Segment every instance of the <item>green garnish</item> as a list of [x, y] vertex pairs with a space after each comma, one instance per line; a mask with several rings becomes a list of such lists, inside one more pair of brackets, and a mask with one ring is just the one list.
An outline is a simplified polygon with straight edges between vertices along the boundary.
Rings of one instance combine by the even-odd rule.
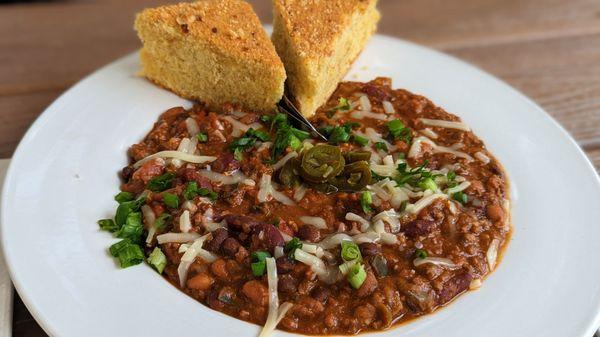
[[207, 133], [203, 132], [201, 132], [197, 134], [196, 137], [200, 143], [203, 143], [208, 141], [208, 137]]
[[163, 196], [163, 202], [169, 207], [175, 209], [179, 207], [179, 199], [177, 195], [170, 193], [164, 193]]
[[376, 150], [382, 150], [387, 152], [388, 150], [388, 149], [387, 145], [383, 142], [376, 142], [374, 145]]
[[294, 258], [294, 254], [296, 249], [301, 249], [302, 247], [302, 243], [299, 238], [295, 237], [294, 238], [286, 243], [284, 247], [284, 253], [286, 253], [290, 258]]
[[97, 222], [99, 226], [102, 230], [107, 231], [112, 233], [118, 230], [119, 228], [116, 224], [112, 219], [102, 219]]
[[356, 263], [348, 272], [347, 279], [351, 286], [355, 289], [359, 289], [364, 282], [366, 278], [366, 272], [363, 265], [359, 263]]
[[351, 107], [348, 99], [343, 97], [340, 97], [338, 100], [338, 105], [329, 110], [332, 111], [346, 111], [350, 110]]
[[161, 250], [159, 247], [155, 247], [151, 254], [149, 256], [147, 260], [148, 263], [161, 275], [167, 263], [167, 260], [165, 255]]
[[169, 172], [164, 174], [157, 177], [153, 178], [149, 181], [146, 188], [154, 192], [161, 192], [172, 187], [172, 184], [174, 179], [176, 175], [171, 172]]
[[329, 143], [333, 144], [337, 144], [344, 143], [348, 142], [350, 138], [350, 133], [348, 129], [346, 127], [342, 126], [335, 126], [332, 131], [328, 139]]
[[252, 261], [251, 266], [252, 272], [255, 277], [258, 277], [263, 276], [266, 270], [266, 258], [272, 257], [271, 256], [268, 252], [260, 251], [256, 251], [251, 254], [251, 257]]
[[434, 180], [430, 177], [424, 179], [419, 182], [419, 187], [420, 187], [424, 190], [430, 190], [434, 192], [438, 191], [438, 187]]
[[[441, 174], [434, 174], [427, 170], [428, 161], [426, 160], [420, 167], [409, 169], [406, 163], [400, 163], [397, 168], [399, 175], [395, 178], [395, 180], [399, 186], [406, 184], [416, 187], [418, 186], [424, 189], [426, 189], [419, 184], [430, 178], [435, 185], [434, 179]], [[431, 187], [432, 187], [431, 183], [427, 183]]]
[[352, 141], [358, 145], [363, 146], [367, 145], [369, 141], [369, 139], [355, 134], [353, 135], [352, 136]]
[[109, 251], [111, 255], [118, 258], [121, 267], [124, 268], [139, 264], [144, 260], [144, 254], [140, 246], [131, 242], [129, 239], [125, 239], [121, 241], [110, 246]]
[[361, 193], [360, 198], [360, 204], [362, 208], [363, 212], [367, 214], [372, 212], [371, 203], [372, 205], [372, 196], [370, 192], [366, 191], [365, 191]]
[[421, 249], [416, 249], [414, 254], [415, 258], [423, 259], [428, 257], [428, 253], [425, 250]]
[[362, 261], [362, 256], [359, 248], [357, 244], [352, 241], [345, 240], [341, 242], [341, 256], [344, 261], [354, 261], [352, 260]]
[[134, 200], [121, 203], [120, 204], [117, 209], [115, 217], [115, 221], [116, 225], [120, 228], [124, 225], [129, 214], [133, 212], [137, 212], [145, 201], [147, 196], [146, 194], [142, 193], [138, 198]]
[[456, 179], [456, 175], [455, 171], [449, 171], [446, 176], [447, 176], [447, 180], [450, 181], [454, 181], [455, 177]]
[[134, 195], [129, 192], [121, 192], [116, 195], [115, 194], [114, 200], [118, 202], [120, 204], [124, 202], [132, 201], [134, 199]]
[[125, 239], [129, 239], [131, 242], [136, 243], [141, 242], [141, 238], [143, 230], [141, 212], [133, 212], [127, 216], [125, 224], [115, 233], [116, 237]]
[[257, 140], [263, 141], [269, 141], [270, 139], [269, 135], [265, 131], [255, 130], [253, 128], [249, 128], [243, 136], [233, 141], [229, 146], [229, 148], [234, 154], [235, 159], [239, 161], [242, 160], [242, 155], [245, 150], [254, 146]]
[[161, 215], [157, 217], [154, 223], [154, 227], [157, 229], [162, 230], [166, 227], [167, 223], [171, 221], [172, 220], [172, 216], [168, 213], [162, 213]]
[[461, 202], [459, 203], [466, 204], [468, 201], [468, 197], [465, 193], [461, 191], [462, 192], [457, 192], [452, 194], [452, 198], [455, 200]]
[[218, 197], [217, 193], [206, 188], [200, 188], [196, 182], [192, 181], [187, 184], [183, 191], [183, 195], [186, 200], [191, 200], [198, 196], [203, 196], [207, 197], [213, 201], [215, 201]]
[[408, 204], [408, 201], [403, 201], [400, 206], [400, 212], [404, 212], [405, 211]]
[[386, 123], [389, 131], [390, 136], [395, 140], [399, 140], [403, 141], [408, 144], [411, 140], [412, 136], [411, 132], [409, 128], [405, 127], [404, 123], [398, 119], [396, 119]]
[[287, 116], [282, 113], [277, 113], [273, 115], [265, 115], [261, 116], [261, 121], [265, 123], [270, 123], [270, 130], [277, 129], [276, 134], [271, 151], [271, 160], [275, 160], [279, 156], [284, 153], [287, 147], [297, 150], [302, 146], [302, 141], [306, 139], [311, 135], [308, 132], [294, 128], [289, 124]]

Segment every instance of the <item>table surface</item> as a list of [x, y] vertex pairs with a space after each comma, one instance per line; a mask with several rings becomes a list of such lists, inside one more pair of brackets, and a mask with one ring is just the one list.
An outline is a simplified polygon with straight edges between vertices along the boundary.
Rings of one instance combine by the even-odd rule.
[[[533, 99], [566, 128], [584, 149], [596, 166], [600, 169], [600, 0], [380, 0], [379, 6], [383, 14], [378, 32], [409, 40], [438, 49], [472, 63], [504, 80]], [[37, 116], [64, 91], [88, 73], [139, 47], [132, 25], [134, 13], [143, 8], [168, 2], [153, 0], [98, 0], [94, 1], [52, 1], [20, 4], [0, 5], [0, 158], [11, 156], [22, 135]], [[43, 332], [33, 319], [19, 298], [15, 296], [13, 319], [13, 336], [44, 336]], [[250, 0], [263, 22], [271, 22], [270, 0]]]

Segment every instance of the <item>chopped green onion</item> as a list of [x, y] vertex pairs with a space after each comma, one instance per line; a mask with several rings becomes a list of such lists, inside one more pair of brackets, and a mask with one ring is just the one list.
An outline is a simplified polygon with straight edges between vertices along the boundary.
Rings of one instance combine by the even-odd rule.
[[142, 250], [140, 246], [131, 242], [130, 240], [126, 239], [121, 241], [110, 246], [109, 251], [113, 257], [117, 257], [119, 261], [122, 268], [127, 268], [127, 267], [139, 264], [144, 260], [144, 255]]
[[352, 141], [358, 145], [363, 146], [367, 145], [369, 141], [369, 139], [358, 135], [353, 135], [352, 137]]
[[177, 195], [170, 193], [164, 193], [163, 196], [163, 200], [166, 205], [171, 208], [175, 209], [179, 207], [179, 199]]
[[357, 244], [351, 241], [345, 240], [341, 242], [341, 256], [344, 261], [350, 261], [355, 260], [362, 261], [362, 256], [359, 248]]
[[329, 143], [333, 144], [337, 144], [344, 143], [348, 142], [350, 138], [350, 134], [348, 128], [341, 126], [335, 126], [332, 131], [331, 134], [328, 139]]
[[342, 275], [347, 275], [351, 268], [357, 263], [358, 263], [358, 260], [350, 260], [352, 261], [347, 261], [339, 265], [338, 267]]
[[97, 222], [102, 230], [110, 232], [115, 232], [120, 229], [112, 219], [102, 219]]
[[167, 263], [167, 260], [165, 255], [161, 250], [159, 247], [155, 247], [151, 254], [149, 256], [147, 260], [148, 263], [160, 274], [162, 274]]
[[425, 250], [421, 249], [416, 249], [415, 253], [414, 254], [416, 258], [423, 259], [428, 257], [428, 253]]
[[388, 151], [388, 147], [387, 147], [386, 143], [382, 142], [376, 142], [374, 145], [377, 150], [382, 150], [387, 152]]
[[256, 138], [264, 142], [270, 140], [270, 136], [266, 132], [259, 130], [254, 130], [253, 128], [249, 128], [246, 133], [247, 136]]
[[409, 128], [405, 127], [404, 123], [398, 119], [396, 119], [386, 123], [388, 127], [389, 133], [392, 138], [396, 140], [400, 140], [409, 143], [412, 137], [411, 132]]
[[366, 191], [365, 191], [361, 193], [360, 198], [360, 202], [362, 209], [364, 213], [371, 213], [372, 211], [371, 205], [372, 203], [372, 196], [370, 192]]
[[399, 208], [400, 212], [401, 212], [405, 211], [408, 204], [408, 201], [403, 201], [400, 206], [400, 210]]
[[194, 181], [187, 183], [182, 193], [182, 194], [186, 200], [191, 200], [195, 198], [198, 194], [198, 184]]
[[173, 181], [176, 175], [171, 172], [169, 172], [164, 174], [157, 177], [153, 178], [149, 181], [146, 188], [154, 192], [161, 192], [169, 188], [171, 188], [172, 184]]
[[364, 282], [366, 278], [367, 275], [363, 265], [359, 263], [357, 263], [351, 268], [350, 269], [347, 276], [348, 281], [353, 288], [355, 289], [359, 289]]
[[124, 202], [126, 202], [134, 200], [134, 195], [129, 192], [121, 192], [116, 195], [115, 194], [114, 200], [118, 202], [120, 204]]
[[452, 194], [452, 198], [455, 200], [461, 202], [459, 203], [466, 204], [468, 201], [468, 197], [465, 193], [461, 191], [462, 192], [457, 192]]
[[446, 176], [447, 176], [447, 180], [450, 181], [454, 181], [454, 180], [456, 177], [456, 172], [454, 171], [449, 171]]
[[115, 221], [116, 224], [119, 228], [124, 225], [129, 214], [133, 212], [137, 212], [141, 206], [146, 200], [147, 195], [142, 193], [138, 198], [134, 200], [121, 203], [116, 210]]
[[294, 128], [288, 122], [287, 116], [284, 114], [278, 113], [271, 119], [271, 130], [275, 125], [277, 128], [276, 136], [271, 149], [271, 159], [274, 160], [279, 156], [284, 153], [286, 148], [290, 147], [295, 150], [299, 149], [302, 145], [302, 141], [306, 139], [311, 135], [308, 132]]
[[203, 143], [208, 141], [208, 137], [207, 133], [203, 132], [201, 132], [197, 134], [196, 137], [200, 143]]
[[132, 242], [140, 242], [143, 229], [141, 213], [139, 212], [133, 212], [128, 215], [125, 224], [114, 234], [119, 238], [128, 239]]
[[154, 226], [156, 229], [162, 230], [166, 227], [167, 223], [171, 221], [172, 220], [172, 216], [168, 213], [164, 212], [166, 213], [163, 213], [155, 219]]
[[437, 184], [435, 182], [432, 178], [426, 178], [419, 182], [419, 186], [424, 190], [430, 190], [434, 192], [438, 190]]
[[263, 276], [266, 270], [266, 258], [271, 257], [271, 256], [268, 252], [260, 251], [256, 251], [251, 254], [251, 257], [252, 261], [251, 266], [252, 272], [255, 277], [258, 277]]
[[299, 238], [295, 237], [294, 238], [286, 243], [284, 247], [284, 253], [285, 253], [291, 258], [293, 258], [296, 249], [301, 249], [303, 244], [302, 243]]
[[342, 111], [346, 111], [350, 110], [351, 107], [348, 99], [343, 97], [340, 97], [338, 100], [338, 105], [329, 110], [332, 111], [338, 111], [338, 110]]

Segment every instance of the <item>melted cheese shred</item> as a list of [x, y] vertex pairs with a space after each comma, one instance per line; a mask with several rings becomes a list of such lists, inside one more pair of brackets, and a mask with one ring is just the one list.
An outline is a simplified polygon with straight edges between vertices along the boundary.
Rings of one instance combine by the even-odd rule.
[[463, 158], [469, 161], [473, 161], [473, 157], [466, 153], [461, 151], [456, 151], [457, 145], [455, 145], [452, 147], [447, 147], [438, 145], [428, 138], [423, 136], [422, 136], [415, 139], [408, 153], [408, 158], [413, 158], [419, 155], [421, 151], [421, 144], [424, 143], [429, 144], [433, 149], [433, 153], [449, 153], [454, 155], [457, 157]]
[[276, 263], [274, 258], [265, 258], [266, 264], [268, 285], [269, 303], [269, 307], [268, 316], [265, 324], [258, 337], [266, 337], [271, 336], [276, 327], [287, 312], [293, 305], [290, 303], [283, 303], [280, 307], [279, 303], [278, 292], [278, 279]]
[[140, 160], [133, 165], [134, 168], [138, 168], [145, 163], [151, 160], [156, 158], [171, 159], [177, 159], [182, 161], [196, 164], [200, 164], [215, 161], [217, 158], [213, 156], [202, 156], [194, 155], [178, 151], [166, 150], [168, 151], [161, 151], [154, 154], [148, 156]]
[[228, 122], [232, 127], [232, 136], [236, 137], [240, 136], [251, 128], [255, 129], [255, 130], [260, 128], [263, 126], [259, 123], [253, 123], [249, 125], [243, 123], [237, 120], [230, 116], [223, 116], [222, 119]]
[[188, 272], [191, 265], [198, 256], [200, 257], [208, 263], [214, 262], [217, 258], [213, 254], [203, 249], [202, 248], [203, 243], [209, 238], [211, 234], [207, 234], [202, 236], [195, 240], [191, 246], [189, 246], [181, 258], [181, 261], [178, 267], [178, 274], [181, 287], [184, 287]]
[[457, 122], [442, 120], [432, 119], [420, 118], [420, 120], [423, 124], [431, 126], [456, 129], [464, 131], [470, 131], [470, 127], [465, 124], [461, 122]]

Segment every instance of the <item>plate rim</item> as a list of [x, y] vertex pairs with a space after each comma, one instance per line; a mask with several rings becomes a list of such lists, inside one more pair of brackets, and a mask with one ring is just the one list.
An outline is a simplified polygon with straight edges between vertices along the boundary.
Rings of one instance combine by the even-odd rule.
[[[97, 74], [102, 72], [109, 67], [139, 52], [139, 49], [115, 59], [93, 71], [71, 86], [45, 108], [30, 126], [20, 140], [13, 154], [5, 176], [4, 184], [0, 196], [0, 248], [5, 256], [5, 260], [13, 285], [26, 307], [39, 325], [47, 333], [52, 336], [59, 333], [53, 323], [49, 321], [37, 307], [35, 299], [30, 296], [25, 288], [25, 281], [15, 274], [16, 268], [13, 264], [14, 259], [5, 246], [5, 240], [8, 194], [13, 183], [17, 162], [23, 154], [23, 148], [29, 139], [35, 136], [36, 131], [43, 127], [44, 122], [59, 112], [56, 108], [71, 96], [75, 90], [93, 79]], [[488, 80], [493, 81], [520, 99], [539, 115], [550, 120], [554, 128], [558, 129], [562, 136], [566, 138], [577, 155], [585, 164], [586, 170], [590, 171], [595, 177], [594, 183], [596, 192], [600, 194], [600, 175], [587, 155], [571, 135], [556, 119], [530, 98], [503, 80], [475, 65], [441, 51], [393, 36], [382, 34], [375, 34], [372, 39], [383, 39], [395, 43], [401, 43], [428, 53], [432, 53], [445, 60], [470, 69]], [[585, 329], [585, 334], [593, 335], [600, 323], [600, 301], [593, 319]]]

